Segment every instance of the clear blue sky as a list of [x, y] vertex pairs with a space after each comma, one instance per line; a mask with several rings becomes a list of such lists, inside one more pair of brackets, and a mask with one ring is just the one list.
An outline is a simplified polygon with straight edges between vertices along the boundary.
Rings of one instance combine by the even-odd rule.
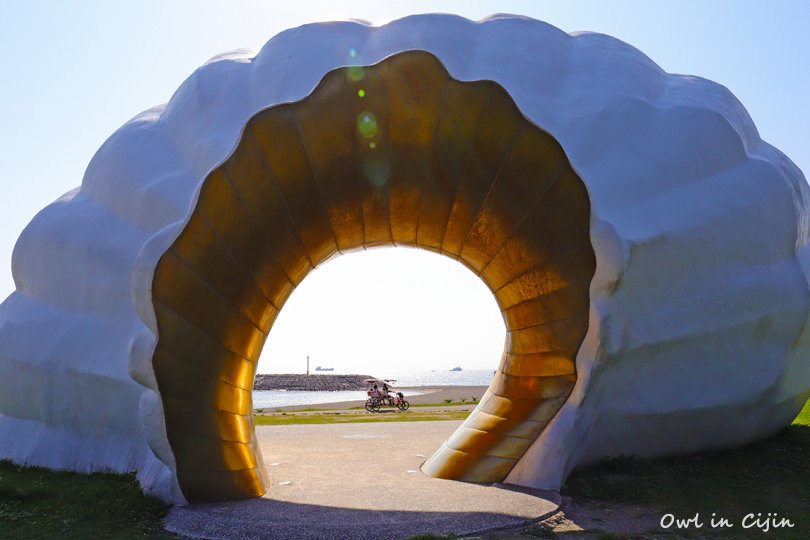
[[[0, 132], [0, 162], [3, 172], [0, 205], [0, 298], [14, 291], [10, 270], [11, 251], [18, 235], [34, 214], [61, 194], [79, 185], [90, 156], [114, 130], [140, 111], [166, 101], [185, 78], [209, 58], [226, 50], [260, 46], [282, 29], [319, 20], [358, 18], [380, 23], [409, 14], [434, 11], [456, 13], [476, 20], [496, 12], [520, 13], [544, 20], [566, 31], [594, 31], [610, 34], [638, 47], [667, 71], [703, 76], [725, 85], [746, 105], [763, 138], [785, 152], [804, 171], [810, 171], [810, 106], [810, 31], [810, 2], [799, 0], [774, 2], [708, 1], [544, 1], [326, 2], [214, 1], [25, 1], [1, 0], [0, 17], [5, 26], [0, 36], [0, 94], [3, 128]], [[262, 371], [283, 370], [288, 357], [304, 355], [305, 343], [328, 342], [336, 327], [327, 320], [317, 329], [308, 314], [329, 309], [324, 302], [348, 301], [365, 307], [352, 316], [369, 313], [379, 320], [418, 320], [427, 318], [425, 306], [404, 306], [405, 298], [372, 306], [356, 295], [384, 285], [367, 285], [377, 278], [389, 280], [387, 288], [406, 287], [408, 274], [422, 272], [431, 277], [429, 289], [442, 305], [464, 305], [455, 315], [442, 312], [444, 319], [457, 322], [439, 341], [450, 343], [476, 336], [471, 352], [464, 352], [470, 366], [494, 367], [504, 332], [487, 292], [468, 293], [481, 299], [476, 309], [464, 303], [464, 291], [454, 298], [451, 285], [462, 283], [463, 267], [409, 251], [390, 257], [379, 255], [345, 257], [313, 274], [293, 296], [275, 330], [268, 351], [278, 359], [263, 362]], [[375, 349], [358, 353], [357, 345], [347, 344], [345, 350], [330, 349], [334, 357], [315, 361], [328, 364], [351, 355], [359, 370], [374, 355], [402, 359], [402, 354]], [[342, 283], [345, 289], [356, 290], [355, 300], [341, 300], [321, 291], [335, 288], [321, 283]], [[446, 352], [423, 353], [426, 364], [439, 358], [454, 362]], [[372, 323], [353, 320], [345, 331]], [[411, 338], [427, 329], [402, 330]], [[391, 314], [380, 316], [386, 305], [395, 305]], [[435, 349], [437, 342], [426, 337], [422, 343]], [[394, 334], [385, 343], [404, 342]], [[364, 334], [354, 329], [358, 341]], [[409, 356], [419, 355], [408, 347]]]

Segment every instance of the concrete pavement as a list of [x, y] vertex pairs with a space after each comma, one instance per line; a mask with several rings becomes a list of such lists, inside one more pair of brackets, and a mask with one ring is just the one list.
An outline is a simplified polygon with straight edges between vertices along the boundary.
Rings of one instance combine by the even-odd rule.
[[462, 535], [534, 521], [556, 511], [560, 503], [559, 494], [499, 485], [489, 486], [429, 478], [419, 471], [420, 464], [460, 425], [460, 421], [270, 426], [257, 426], [256, 431], [273, 484], [265, 497], [251, 500], [173, 508], [164, 523], [169, 531], [198, 538], [265, 538], [292, 539], [305, 538], [400, 539], [423, 533]]

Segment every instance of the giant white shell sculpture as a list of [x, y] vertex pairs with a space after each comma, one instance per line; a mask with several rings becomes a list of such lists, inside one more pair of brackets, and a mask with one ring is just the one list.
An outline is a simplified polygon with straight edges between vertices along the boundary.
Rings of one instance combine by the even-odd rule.
[[265, 489], [264, 469], [253, 431], [250, 395], [258, 352], [283, 301], [311, 268], [334, 254], [376, 245], [411, 245], [454, 256], [488, 283], [503, 310], [508, 332], [506, 349], [493, 385], [470, 418], [423, 466], [425, 473], [444, 477], [557, 489], [576, 466], [619, 454], [654, 456], [737, 446], [773, 434], [791, 422], [810, 394], [807, 183], [789, 158], [761, 140], [747, 112], [726, 88], [704, 79], [667, 74], [642, 53], [617, 39], [597, 34], [568, 35], [545, 23], [517, 16], [495, 16], [478, 23], [450, 15], [419, 15], [375, 27], [350, 21], [308, 25], [278, 34], [259, 51], [237, 51], [214, 58], [185, 81], [167, 105], [144, 111], [113, 134], [92, 159], [81, 186], [41, 211], [21, 235], [13, 255], [16, 290], [0, 307], [0, 457], [28, 464], [82, 471], [136, 471], [144, 490], [174, 503], [260, 495]]

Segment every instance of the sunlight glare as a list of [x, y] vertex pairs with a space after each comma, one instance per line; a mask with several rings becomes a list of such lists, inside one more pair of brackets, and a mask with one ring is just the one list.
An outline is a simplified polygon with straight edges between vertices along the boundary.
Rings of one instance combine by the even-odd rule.
[[399, 370], [449, 369], [457, 365], [470, 369], [496, 369], [502, 352], [505, 334], [505, 326], [494, 297], [482, 280], [461, 264], [449, 258], [428, 251], [413, 249], [380, 248], [346, 255], [329, 262], [312, 272], [294, 292], [276, 320], [259, 362], [259, 373], [303, 373], [306, 368], [306, 355], [310, 356], [312, 369], [317, 365], [334, 367], [337, 374], [357, 372], [375, 374], [382, 368]]

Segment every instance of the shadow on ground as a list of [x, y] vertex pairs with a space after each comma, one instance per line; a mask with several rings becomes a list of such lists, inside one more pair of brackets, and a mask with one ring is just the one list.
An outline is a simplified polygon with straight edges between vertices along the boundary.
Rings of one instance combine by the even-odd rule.
[[494, 528], [513, 527], [535, 521], [556, 511], [560, 502], [559, 494], [510, 486], [475, 484], [428, 477], [421, 472], [420, 466], [462, 422], [458, 421], [430, 421], [365, 424], [341, 424], [258, 426], [256, 432], [270, 479], [269, 492], [261, 499], [172, 508], [164, 523], [169, 530], [190, 536], [213, 538], [348, 538], [400, 539], [420, 534], [469, 534]]
[[[512, 514], [505, 508], [503, 513], [458, 511], [451, 512], [441, 511], [432, 512], [358, 509], [294, 503], [264, 498], [224, 503], [204, 504], [174, 508], [163, 524], [169, 532], [204, 538], [277, 539], [313, 539], [334, 538], [371, 539], [402, 539], [421, 534], [453, 535], [470, 535], [507, 527], [522, 527], [545, 517], [556, 510], [556, 505], [548, 506], [549, 493], [493, 484], [489, 489], [512, 491], [538, 496], [538, 511], [546, 510], [546, 515], [538, 515], [531, 518]], [[379, 492], [380, 498], [395, 498], [400, 495], [395, 492]]]

